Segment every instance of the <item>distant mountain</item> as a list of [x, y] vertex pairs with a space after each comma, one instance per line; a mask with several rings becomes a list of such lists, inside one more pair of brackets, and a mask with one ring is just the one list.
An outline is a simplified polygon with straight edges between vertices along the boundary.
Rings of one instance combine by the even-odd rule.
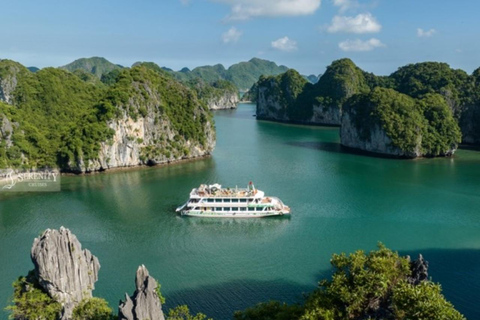
[[317, 83], [322, 75], [323, 74], [320, 74], [317, 76], [313, 74], [312, 74], [308, 76], [303, 75], [304, 78], [308, 81], [313, 84]]
[[[181, 81], [186, 81], [198, 78], [210, 83], [220, 80], [227, 80], [233, 82], [240, 91], [247, 91], [253, 84], [257, 82], [260, 76], [265, 75], [267, 76], [280, 74], [288, 70], [289, 68], [283, 65], [279, 66], [274, 62], [257, 58], [253, 58], [247, 62], [241, 62], [233, 65], [226, 69], [223, 65], [219, 64], [212, 66], [202, 66], [189, 70], [188, 68], [184, 68], [178, 72], [174, 71], [168, 71], [176, 78]], [[163, 68], [167, 71], [168, 68]]]
[[40, 69], [34, 66], [30, 66], [32, 67], [27, 67], [28, 70], [34, 73], [40, 70]]
[[106, 59], [102, 57], [93, 57], [89, 58], [82, 58], [74, 61], [64, 66], [60, 67], [61, 68], [72, 72], [79, 69], [93, 74], [100, 79], [104, 75], [114, 70], [118, 70], [123, 68], [122, 66], [112, 63]]

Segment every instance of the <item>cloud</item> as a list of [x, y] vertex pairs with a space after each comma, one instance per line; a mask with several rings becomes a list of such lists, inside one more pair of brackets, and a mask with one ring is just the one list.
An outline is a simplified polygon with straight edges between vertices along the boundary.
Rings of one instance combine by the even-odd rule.
[[364, 14], [359, 14], [355, 17], [343, 16], [333, 16], [332, 22], [330, 26], [328, 26], [327, 31], [331, 33], [335, 33], [339, 32], [360, 34], [365, 33], [376, 33], [380, 31], [382, 27], [373, 16], [369, 12]]
[[321, 0], [211, 0], [217, 2], [224, 3], [231, 6], [231, 14], [225, 19], [229, 21], [242, 20], [246, 20], [257, 17], [267, 17], [290, 16], [297, 16], [313, 14], [321, 5]]
[[284, 37], [271, 42], [271, 47], [278, 50], [288, 52], [294, 51], [298, 49], [297, 46], [297, 42], [288, 38], [287, 36]]
[[339, 43], [339, 47], [341, 50], [349, 52], [349, 51], [358, 52], [370, 51], [376, 48], [383, 47], [385, 47], [385, 44], [384, 44], [379, 40], [375, 38], [371, 38], [371, 39], [364, 41], [363, 41], [359, 39], [351, 40], [347, 40]]
[[234, 27], [231, 27], [229, 30], [222, 34], [222, 39], [223, 43], [227, 44], [228, 43], [235, 43], [238, 41], [242, 34], [242, 32], [238, 30]]
[[436, 32], [435, 28], [434, 30], [433, 28], [427, 31], [422, 29], [423, 28], [418, 28], [417, 31], [417, 36], [420, 37], [429, 37], [433, 36]]
[[333, 0], [333, 5], [339, 7], [339, 12], [342, 13], [351, 9], [354, 9], [359, 7], [359, 2], [358, 4], [357, 0]]

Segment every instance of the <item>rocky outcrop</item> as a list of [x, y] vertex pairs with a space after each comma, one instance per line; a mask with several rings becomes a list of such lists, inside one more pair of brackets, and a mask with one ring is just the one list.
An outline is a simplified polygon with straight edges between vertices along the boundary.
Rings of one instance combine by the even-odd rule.
[[[408, 278], [407, 280], [410, 284], [414, 285], [418, 285], [420, 282], [428, 280], [428, 268], [429, 264], [428, 261], [424, 260], [422, 254], [419, 254], [418, 259], [411, 262], [410, 263], [411, 274]], [[410, 257], [407, 258], [410, 259]]]
[[417, 146], [413, 152], [403, 150], [400, 148], [393, 145], [391, 140], [383, 129], [377, 124], [369, 128], [369, 132], [366, 137], [362, 135], [359, 128], [357, 128], [353, 119], [355, 111], [354, 110], [350, 110], [343, 113], [340, 131], [341, 144], [347, 147], [374, 153], [396, 157], [416, 158], [422, 155], [420, 151], [421, 141], [421, 136], [417, 142]]
[[0, 60], [0, 100], [6, 103], [11, 104], [13, 99], [13, 93], [17, 86], [19, 74], [24, 73], [29, 71], [26, 68], [19, 64], [15, 62], [8, 60]]
[[158, 282], [150, 275], [144, 264], [137, 269], [135, 282], [136, 286], [136, 289], [134, 293], [131, 297], [126, 294], [125, 301], [120, 301], [118, 320], [142, 320], [146, 319], [165, 320], [160, 299], [157, 293]]
[[14, 128], [18, 127], [18, 123], [12, 123], [6, 116], [6, 115], [0, 113], [0, 142], [5, 141], [5, 146], [8, 148], [12, 146], [12, 136]]
[[236, 92], [232, 92], [226, 91], [225, 93], [217, 97], [213, 96], [205, 100], [210, 110], [232, 109], [237, 108], [237, 106], [239, 102], [239, 98], [237, 93]]
[[341, 108], [311, 103], [303, 107], [311, 109], [310, 114], [307, 118], [300, 119], [290, 117], [291, 112], [288, 112], [288, 108], [295, 107], [284, 104], [281, 97], [275, 95], [271, 95], [268, 88], [262, 86], [258, 88], [258, 94], [256, 97], [257, 107], [256, 109], [257, 119], [262, 120], [270, 120], [284, 122], [290, 122], [311, 125], [330, 125], [337, 126], [341, 124]]
[[98, 273], [100, 266], [98, 259], [87, 249], [83, 249], [80, 243], [74, 234], [68, 229], [62, 227], [58, 230], [47, 229], [40, 237], [35, 238], [31, 251], [31, 259], [35, 266], [35, 274], [39, 284], [53, 299], [62, 304], [63, 310], [62, 319], [70, 319], [75, 306], [83, 299], [92, 297], [92, 292], [95, 283], [98, 279]]
[[199, 158], [210, 155], [214, 148], [216, 141], [215, 131], [212, 123], [208, 121], [205, 125], [207, 133], [207, 137], [205, 145], [195, 142], [187, 140], [183, 140], [178, 142], [183, 148], [169, 148], [167, 145], [177, 137], [177, 132], [172, 128], [172, 124], [167, 119], [159, 120], [155, 120], [155, 114], [150, 114], [143, 118], [133, 119], [125, 113], [123, 117], [111, 121], [108, 125], [114, 132], [113, 137], [108, 141], [101, 143], [98, 159], [86, 161], [81, 160], [77, 163], [72, 163], [70, 169], [71, 171], [83, 173], [87, 172], [100, 171], [117, 168], [121, 168], [134, 167], [144, 165], [154, 165], [174, 162], [187, 159]]

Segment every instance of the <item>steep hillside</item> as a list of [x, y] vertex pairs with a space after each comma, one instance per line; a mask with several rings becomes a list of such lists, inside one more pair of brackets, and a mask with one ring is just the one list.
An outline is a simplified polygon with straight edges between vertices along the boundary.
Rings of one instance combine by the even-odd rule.
[[99, 85], [83, 79], [78, 75], [61, 69], [47, 68], [33, 74], [19, 64], [4, 60], [0, 62], [0, 89], [7, 104], [0, 105], [0, 112], [2, 136], [0, 142], [0, 167], [59, 167], [64, 171], [85, 172], [146, 164], [164, 163], [207, 155], [212, 151], [215, 144], [215, 136], [212, 117], [205, 104], [198, 100], [195, 93], [170, 77], [166, 77], [143, 66], [122, 70], [112, 86]]

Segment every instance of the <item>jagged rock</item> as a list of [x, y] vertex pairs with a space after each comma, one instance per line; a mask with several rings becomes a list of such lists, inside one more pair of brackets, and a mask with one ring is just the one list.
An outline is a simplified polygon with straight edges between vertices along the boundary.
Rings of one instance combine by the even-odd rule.
[[63, 305], [63, 310], [62, 319], [70, 319], [75, 306], [83, 299], [92, 297], [92, 291], [94, 288], [94, 284], [98, 279], [98, 271], [100, 267], [99, 260], [86, 249], [82, 250], [81, 244], [73, 233], [68, 229], [62, 227], [58, 230], [47, 229], [40, 237], [35, 238], [31, 251], [31, 258], [35, 266], [35, 274], [41, 287], [53, 298]]
[[409, 276], [407, 280], [410, 284], [414, 285], [418, 285], [420, 282], [428, 280], [428, 261], [424, 260], [422, 254], [419, 254], [418, 259], [413, 261], [414, 262], [410, 262], [410, 268], [412, 273], [410, 277]]
[[164, 314], [163, 314], [161, 302], [156, 290], [157, 286], [157, 282], [154, 278], [150, 276], [148, 271], [144, 265], [137, 268], [135, 284], [136, 282], [136, 289], [133, 295], [130, 298], [127, 293], [126, 296], [125, 301], [120, 301], [119, 308], [119, 313], [118, 320], [142, 320], [146, 319], [155, 320], [164, 320]]

